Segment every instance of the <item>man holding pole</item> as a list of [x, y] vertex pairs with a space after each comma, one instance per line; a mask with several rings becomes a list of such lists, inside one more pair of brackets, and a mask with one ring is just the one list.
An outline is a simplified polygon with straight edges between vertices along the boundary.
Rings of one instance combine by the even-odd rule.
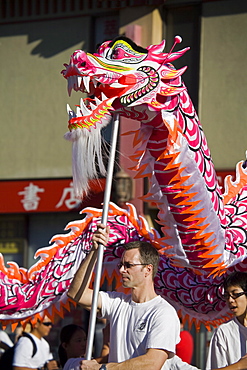
[[[98, 315], [107, 319], [110, 324], [110, 346], [109, 363], [101, 365], [94, 360], [82, 360], [81, 369], [90, 369], [94, 370], [103, 369], [140, 369], [157, 370], [162, 369], [167, 359], [173, 357], [176, 345], [179, 341], [180, 324], [175, 309], [160, 296], [155, 293], [154, 286], [154, 277], [158, 269], [159, 257], [157, 250], [148, 242], [136, 241], [125, 245], [121, 261], [118, 266], [122, 279], [123, 286], [132, 290], [130, 295], [114, 292], [99, 292], [97, 304]], [[97, 257], [99, 243], [106, 247], [108, 240], [109, 228], [100, 223], [92, 238], [92, 249], [78, 270], [69, 289], [68, 296], [89, 310], [92, 308], [93, 290], [89, 288], [89, 284]]]

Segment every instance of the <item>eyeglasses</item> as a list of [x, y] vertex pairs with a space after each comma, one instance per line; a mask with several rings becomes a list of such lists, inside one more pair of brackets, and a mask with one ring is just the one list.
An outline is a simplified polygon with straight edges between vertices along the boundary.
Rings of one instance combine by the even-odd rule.
[[134, 264], [127, 262], [121, 262], [117, 264], [118, 269], [122, 269], [120, 268], [124, 266], [124, 269], [128, 269], [138, 265], [142, 265], [144, 266], [149, 264], [145, 264], [137, 263], [139, 264]]
[[229, 292], [224, 293], [223, 298], [225, 299], [223, 300], [228, 300], [230, 297], [235, 300], [241, 296], [245, 294], [247, 294], [247, 292], [243, 291], [242, 292], [236, 293], [227, 293]]
[[52, 322], [43, 322], [41, 323], [45, 326], [52, 326], [53, 325]]

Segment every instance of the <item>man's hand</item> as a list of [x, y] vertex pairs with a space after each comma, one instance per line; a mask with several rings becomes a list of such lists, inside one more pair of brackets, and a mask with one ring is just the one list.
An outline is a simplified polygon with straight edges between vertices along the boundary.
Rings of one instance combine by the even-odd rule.
[[[247, 368], [247, 354], [244, 356], [238, 361], [232, 364], [218, 369], [219, 370], [246, 370]], [[218, 370], [216, 369], [211, 369], [214, 370]]]
[[[69, 289], [67, 295], [72, 299], [83, 306], [85, 308], [89, 310], [91, 309], [93, 296], [93, 290], [89, 288], [89, 285], [97, 258], [99, 244], [106, 246], [108, 242], [109, 236], [109, 226], [106, 227], [102, 224], [98, 224], [97, 229], [94, 233], [92, 237], [92, 248], [90, 252], [87, 256], [82, 262], [72, 281]], [[98, 309], [101, 310], [101, 298], [99, 294], [98, 305]]]
[[101, 364], [100, 364], [95, 360], [83, 360], [81, 361], [80, 370], [99, 370], [101, 366]]
[[247, 355], [243, 356], [236, 364], [236, 369], [241, 370], [243, 370], [247, 369]]
[[49, 370], [55, 370], [59, 369], [57, 363], [57, 361], [53, 360], [52, 360], [46, 363], [46, 369]]
[[109, 238], [109, 226], [105, 227], [103, 224], [99, 224], [97, 225], [97, 229], [94, 233], [92, 237], [92, 241], [93, 249], [98, 249], [98, 245], [101, 244], [105, 246], [107, 245]]

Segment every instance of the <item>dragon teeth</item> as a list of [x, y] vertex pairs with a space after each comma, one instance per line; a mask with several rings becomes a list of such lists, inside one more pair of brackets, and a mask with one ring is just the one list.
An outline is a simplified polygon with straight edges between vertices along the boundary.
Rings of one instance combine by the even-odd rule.
[[80, 108], [81, 107], [77, 107], [76, 112], [77, 117], [81, 117], [82, 116], [82, 112]]
[[101, 94], [102, 101], [106, 100], [107, 98], [103, 92]]
[[84, 76], [83, 78], [83, 82], [87, 93], [88, 92], [89, 94], [90, 90], [89, 92], [89, 87], [90, 77], [88, 76]]
[[69, 104], [67, 104], [67, 113], [70, 114], [72, 112], [74, 111], [72, 110]]
[[[67, 112], [69, 116], [69, 119], [76, 118], [74, 117], [90, 116], [95, 109], [104, 101], [106, 100], [111, 101], [107, 97], [102, 91], [101, 94], [101, 101], [99, 98], [95, 97], [94, 99], [94, 103], [90, 102], [89, 102], [91, 110], [85, 104], [82, 98], [80, 100], [80, 105], [76, 107], [76, 114], [70, 107], [68, 103], [67, 105]], [[71, 76], [68, 80], [68, 85], [69, 95], [73, 88], [78, 88], [78, 84], [80, 84], [83, 78], [83, 80], [84, 85], [86, 83], [88, 87], [87, 90], [89, 87], [90, 76], [79, 77], [77, 76]]]
[[73, 111], [69, 105], [68, 103], [67, 105], [67, 112], [69, 116], [69, 119], [76, 117], [76, 115], [74, 111]]
[[80, 105], [81, 111], [83, 115], [83, 116], [88, 115], [92, 114], [91, 113], [91, 109], [90, 111], [86, 106], [83, 101], [83, 99], [80, 100]]
[[100, 98], [99, 100], [96, 96], [95, 98], [95, 101], [97, 105], [97, 106], [101, 103]]
[[95, 105], [91, 102], [90, 101], [90, 106], [92, 110], [92, 111], [96, 109], [98, 105], [99, 104]]
[[78, 87], [80, 88], [82, 80], [82, 78], [83, 77], [79, 76], [77, 78]]

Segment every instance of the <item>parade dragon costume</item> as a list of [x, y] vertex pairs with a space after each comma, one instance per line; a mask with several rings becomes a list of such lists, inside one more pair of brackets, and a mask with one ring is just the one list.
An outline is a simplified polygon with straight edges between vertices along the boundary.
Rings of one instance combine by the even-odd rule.
[[[189, 48], [174, 52], [174, 45], [182, 41], [177, 35], [171, 52], [164, 52], [165, 40], [158, 45], [151, 45], [145, 49], [124, 37], [102, 43], [95, 54], [78, 50], [74, 52], [62, 73], [68, 84], [69, 95], [73, 90], [89, 94], [74, 110], [68, 107], [69, 121], [69, 130], [65, 137], [73, 143], [73, 175], [74, 187], [77, 197], [88, 193], [88, 181], [106, 174], [102, 150], [102, 129], [111, 122], [114, 113], [140, 122], [139, 130], [128, 133], [133, 140], [135, 153], [132, 157], [134, 166], [135, 178], [147, 177], [149, 181], [149, 190], [142, 200], [155, 204], [158, 210], [158, 222], [161, 226], [161, 233], [149, 227], [146, 220], [137, 214], [133, 205], [129, 204], [125, 210], [111, 202], [108, 220], [110, 227], [110, 242], [104, 253], [103, 276], [110, 284], [115, 278], [117, 290], [121, 285], [120, 275], [116, 267], [122, 252], [122, 244], [135, 240], [149, 240], [160, 252], [160, 263], [155, 282], [156, 291], [174, 306], [183, 320], [195, 325], [197, 329], [203, 324], [208, 328], [216, 326], [230, 318], [230, 313], [222, 297], [222, 283], [225, 276], [234, 270], [242, 271], [246, 270], [247, 242], [247, 174], [242, 161], [236, 165], [236, 181], [227, 176], [223, 195], [218, 184], [215, 171], [206, 139], [190, 97], [181, 77], [187, 67], [177, 70], [171, 62], [181, 57]], [[64, 234], [54, 236], [48, 246], [40, 249], [36, 252], [37, 263], [27, 270], [12, 262], [7, 268], [1, 255], [0, 262], [1, 290], [0, 301], [0, 320], [3, 325], [23, 323], [30, 319], [36, 320], [46, 314], [52, 319], [56, 315], [62, 316], [72, 303], [66, 293], [77, 269], [91, 248], [90, 238], [102, 216], [102, 209], [87, 208], [83, 210], [81, 218], [68, 224]]]

